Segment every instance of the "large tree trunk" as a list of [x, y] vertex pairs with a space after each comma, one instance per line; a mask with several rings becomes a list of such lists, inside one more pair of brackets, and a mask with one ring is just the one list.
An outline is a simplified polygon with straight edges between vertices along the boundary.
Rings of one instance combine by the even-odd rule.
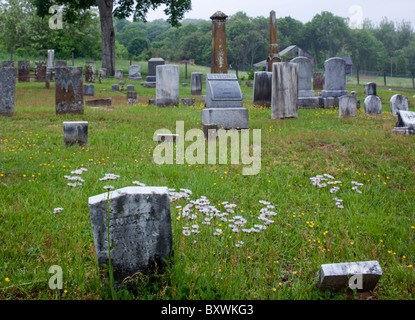
[[102, 57], [103, 61], [102, 64], [102, 68], [106, 68], [106, 74], [112, 76], [115, 74], [115, 33], [113, 23], [113, 14], [112, 16], [113, 8], [113, 0], [96, 0], [97, 5], [99, 9], [102, 37]]

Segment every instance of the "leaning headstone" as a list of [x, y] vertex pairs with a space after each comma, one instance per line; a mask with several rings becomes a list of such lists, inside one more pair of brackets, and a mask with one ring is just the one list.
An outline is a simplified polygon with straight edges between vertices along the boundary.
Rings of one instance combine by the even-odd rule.
[[409, 111], [398, 110], [397, 113], [397, 122], [395, 127], [392, 131], [393, 134], [414, 135], [415, 133], [415, 112]]
[[322, 290], [331, 290], [336, 291], [348, 288], [364, 291], [370, 291], [374, 289], [378, 281], [382, 275], [382, 270], [378, 261], [365, 261], [363, 262], [353, 262], [343, 263], [325, 264], [321, 265], [316, 277], [317, 278], [316, 287]]
[[249, 129], [249, 119], [248, 110], [243, 107], [243, 96], [237, 78], [235, 74], [206, 74], [206, 88], [205, 107], [202, 111], [202, 125], [215, 125], [226, 130], [233, 129]]
[[409, 105], [408, 99], [404, 96], [400, 94], [395, 94], [397, 95], [392, 96], [390, 100], [390, 106], [392, 115], [397, 116], [397, 112], [400, 110], [404, 111], [408, 111]]
[[133, 80], [140, 80], [142, 79], [141, 72], [141, 66], [139, 65], [130, 65], [129, 68], [128, 79]]
[[88, 83], [95, 83], [96, 77], [95, 79], [96, 69], [96, 62], [94, 61], [89, 61], [85, 62], [85, 82]]
[[132, 276], [138, 272], [145, 274], [153, 272], [157, 267], [158, 271], [165, 266], [165, 261], [172, 253], [172, 240], [173, 242], [169, 195], [167, 187], [126, 187], [94, 196], [88, 199], [89, 210], [98, 265], [109, 265], [109, 249], [116, 288], [122, 286], [122, 281], [126, 278]]
[[95, 95], [95, 91], [94, 88], [95, 90], [94, 84], [84, 84], [83, 87], [84, 92], [84, 96], [93, 96]]
[[44, 82], [46, 78], [46, 63], [43, 61], [36, 61], [35, 64], [35, 82]]
[[321, 95], [324, 100], [324, 106], [325, 108], [338, 106], [339, 97], [341, 96], [348, 95], [348, 91], [346, 89], [346, 70], [345, 61], [343, 58], [335, 57], [329, 59], [325, 61], [325, 76], [324, 89], [321, 93]]
[[60, 67], [55, 69], [55, 96], [56, 114], [84, 114], [83, 89], [83, 78], [82, 67]]
[[117, 79], [123, 79], [123, 70], [121, 69], [116, 69], [115, 71], [114, 78]]
[[2, 62], [2, 67], [10, 67], [14, 68], [14, 61], [12, 60], [5, 60], [3, 61]]
[[290, 62], [278, 62], [273, 64], [272, 81], [271, 117], [271, 119], [298, 118], [298, 105], [297, 101], [298, 97], [298, 64]]
[[318, 91], [320, 91], [324, 89], [324, 73], [322, 72], [314, 72], [313, 75], [313, 90]]
[[339, 118], [354, 117], [356, 116], [357, 110], [357, 105], [358, 101], [356, 97], [350, 96], [343, 96], [339, 98]]
[[253, 105], [267, 107], [267, 108], [271, 107], [272, 80], [272, 72], [261, 71], [254, 73]]
[[63, 122], [63, 140], [66, 145], [69, 146], [76, 144], [83, 145], [87, 145], [88, 137], [88, 122], [86, 121], [66, 121], [68, 122]]
[[159, 65], [156, 69], [156, 105], [161, 106], [177, 106], [179, 103], [179, 66], [175, 65]]
[[130, 104], [136, 104], [138, 103], [137, 92], [138, 91], [127, 91], [127, 103]]
[[200, 95], [202, 94], [203, 82], [203, 73], [199, 72], [192, 72], [191, 75], [191, 95]]
[[376, 83], [372, 82], [370, 82], [366, 84], [364, 88], [364, 91], [367, 96], [372, 95], [377, 95], [377, 90]]
[[17, 73], [16, 69], [11, 67], [1, 67], [0, 70], [0, 116], [7, 116], [11, 117], [14, 112], [15, 94], [15, 90]]
[[19, 61], [18, 62], [18, 81], [21, 82], [30, 82], [30, 61], [26, 60], [21, 60]]
[[382, 104], [381, 100], [378, 96], [374, 95], [370, 95], [365, 98], [364, 103], [365, 114], [370, 116], [375, 115], [381, 115], [382, 113]]
[[309, 58], [300, 56], [295, 58], [291, 60], [292, 63], [296, 63], [299, 65], [298, 78], [298, 96], [297, 103], [299, 108], [320, 108], [319, 98], [314, 96], [316, 95], [312, 89], [313, 66], [312, 62]]

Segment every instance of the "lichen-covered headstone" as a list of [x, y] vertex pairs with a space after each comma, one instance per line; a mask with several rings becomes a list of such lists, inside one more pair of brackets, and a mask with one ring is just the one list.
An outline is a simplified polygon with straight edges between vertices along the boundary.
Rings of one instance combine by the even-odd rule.
[[0, 70], [0, 116], [7, 116], [11, 117], [14, 112], [15, 94], [15, 90], [17, 73], [16, 69], [12, 67], [1, 67]]
[[46, 79], [46, 63], [43, 61], [36, 61], [35, 64], [35, 82], [44, 82]]
[[130, 65], [129, 68], [128, 79], [133, 80], [140, 80], [142, 79], [141, 72], [141, 66], [139, 65]]
[[19, 60], [18, 63], [18, 81], [21, 82], [30, 82], [30, 61], [26, 60]]
[[56, 114], [84, 114], [83, 91], [83, 78], [82, 67], [60, 67], [55, 69], [55, 98]]
[[96, 62], [92, 61], [89, 61], [85, 62], [85, 82], [88, 83], [95, 83], [96, 66]]
[[111, 264], [114, 271], [115, 286], [120, 286], [122, 281], [126, 278], [140, 272], [145, 274], [153, 272], [155, 268], [162, 268], [165, 264], [164, 259], [168, 259], [172, 252], [172, 231], [169, 194], [167, 187], [126, 187], [98, 195], [89, 198], [88, 203], [97, 258], [99, 266], [109, 265], [109, 251], [110, 247]]

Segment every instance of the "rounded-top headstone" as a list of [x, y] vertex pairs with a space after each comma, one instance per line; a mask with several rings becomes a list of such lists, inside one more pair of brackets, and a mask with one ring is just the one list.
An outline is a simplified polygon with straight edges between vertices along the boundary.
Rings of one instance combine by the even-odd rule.
[[382, 113], [382, 105], [381, 100], [378, 96], [374, 95], [370, 95], [366, 97], [364, 101], [364, 107], [366, 115], [381, 115]]
[[298, 83], [299, 97], [313, 97], [314, 95], [314, 91], [310, 89], [312, 88], [313, 66], [312, 62], [309, 58], [300, 56], [295, 58], [290, 61], [293, 63], [297, 63], [299, 66], [298, 79]]
[[392, 115], [397, 116], [397, 112], [400, 110], [404, 111], [408, 111], [409, 105], [408, 99], [404, 96], [400, 94], [395, 94], [397, 95], [392, 96], [390, 100], [390, 106]]
[[325, 90], [346, 90], [346, 77], [345, 60], [336, 56], [325, 61]]

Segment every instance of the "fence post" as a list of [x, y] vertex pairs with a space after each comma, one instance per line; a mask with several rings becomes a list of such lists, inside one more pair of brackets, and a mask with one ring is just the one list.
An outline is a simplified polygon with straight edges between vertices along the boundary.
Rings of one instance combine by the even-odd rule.
[[387, 86], [386, 79], [386, 72], [384, 72], [384, 86], [386, 87]]
[[72, 52], [72, 66], [74, 66], [74, 52]]
[[360, 83], [359, 78], [359, 70], [360, 69], [356, 68], [357, 83], [359, 86], [359, 81]]
[[186, 59], [185, 64], [185, 78], [187, 81], [187, 73], [188, 69], [187, 71], [188, 62]]
[[412, 83], [413, 85], [413, 89], [415, 89], [414, 75], [414, 74], [415, 73], [411, 72]]

